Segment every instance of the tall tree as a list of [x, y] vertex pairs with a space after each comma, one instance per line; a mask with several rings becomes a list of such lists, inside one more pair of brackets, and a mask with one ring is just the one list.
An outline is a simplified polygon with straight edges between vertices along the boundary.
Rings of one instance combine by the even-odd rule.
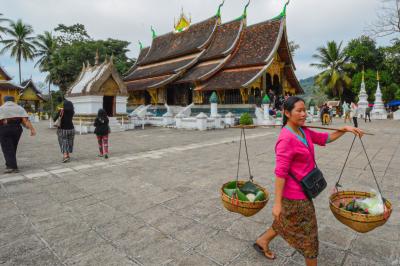
[[25, 61], [32, 60], [34, 56], [35, 48], [33, 44], [34, 37], [30, 36], [33, 34], [33, 28], [29, 25], [23, 23], [21, 19], [16, 22], [11, 22], [9, 27], [5, 32], [12, 38], [1, 40], [4, 45], [3, 49], [0, 52], [1, 54], [7, 51], [11, 51], [10, 52], [11, 57], [15, 57], [18, 63], [19, 67], [19, 81], [21, 85], [21, 58]]
[[384, 61], [384, 53], [382, 49], [377, 48], [376, 42], [371, 38], [367, 36], [361, 36], [361, 37], [351, 40], [347, 45], [345, 49], [346, 54], [349, 56], [351, 62], [355, 64], [357, 72], [361, 72], [363, 68], [368, 69], [381, 69]]
[[9, 19], [4, 18], [2, 13], [0, 13], [0, 36], [0, 40], [2, 39], [2, 35], [1, 34], [2, 34], [6, 33], [7, 29], [7, 27], [1, 25], [1, 23], [5, 22], [9, 22]]
[[[49, 72], [46, 78], [46, 82], [48, 82], [48, 90], [49, 94], [50, 106], [52, 107], [51, 87], [52, 81], [50, 73], [52, 66], [51, 59], [57, 48], [57, 41], [51, 32], [45, 31], [44, 34], [39, 34], [34, 42], [33, 42], [36, 47], [35, 57], [39, 57], [38, 61], [36, 62], [35, 67], [38, 66], [41, 72]], [[53, 115], [53, 108], [51, 108], [51, 118]]]
[[345, 89], [350, 87], [351, 83], [351, 79], [348, 74], [348, 72], [354, 69], [354, 64], [349, 62], [349, 58], [342, 47], [342, 41], [339, 45], [334, 41], [329, 41], [326, 47], [321, 47], [317, 48], [317, 53], [312, 56], [320, 62], [318, 63], [313, 63], [310, 65], [322, 70], [322, 72], [317, 76], [316, 80], [316, 84], [322, 87], [325, 87], [332, 91], [333, 95], [337, 95], [342, 99], [343, 94]]
[[375, 22], [371, 26], [369, 30], [370, 34], [375, 37], [383, 37], [391, 35], [395, 35], [398, 39], [400, 32], [400, 0], [381, 0], [382, 4], [382, 8], [377, 12], [377, 18]]
[[59, 24], [54, 30], [58, 34], [57, 39], [60, 44], [60, 45], [69, 44], [70, 44], [74, 42], [78, 42], [87, 41], [91, 39], [86, 30], [84, 25], [79, 23], [69, 26], [67, 26], [63, 24]]
[[66, 92], [71, 83], [77, 78], [82, 68], [82, 64], [88, 61], [93, 65], [95, 62], [95, 55], [97, 50], [99, 51], [100, 59], [102, 62], [106, 56], [110, 57], [112, 54], [114, 59], [113, 61], [117, 70], [121, 75], [127, 71], [133, 63], [126, 55], [129, 42], [111, 39], [106, 40], [99, 40], [95, 41], [91, 40], [87, 41], [76, 41], [70, 44], [60, 45], [51, 58], [52, 69], [50, 71], [52, 80], [55, 85], [59, 86], [62, 91]]
[[392, 46], [387, 47], [383, 48], [384, 54], [385, 54], [384, 67], [390, 74], [394, 82], [400, 85], [400, 40], [398, 40], [394, 42]]

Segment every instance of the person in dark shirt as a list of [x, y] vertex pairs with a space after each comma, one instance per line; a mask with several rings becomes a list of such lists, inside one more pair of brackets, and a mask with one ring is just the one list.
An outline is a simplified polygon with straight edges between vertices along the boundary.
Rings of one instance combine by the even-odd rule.
[[365, 113], [365, 124], [367, 121], [367, 116], [369, 121], [370, 123], [371, 121], [370, 115], [372, 107], [371, 109], [371, 107], [367, 107]]
[[64, 100], [62, 108], [55, 114], [54, 121], [61, 118], [60, 124], [57, 130], [58, 141], [60, 146], [60, 149], [63, 154], [63, 158], [62, 162], [65, 163], [70, 161], [70, 155], [73, 151], [74, 139], [75, 133], [75, 129], [73, 124], [74, 108], [73, 103], [67, 100]]
[[0, 108], [0, 140], [1, 148], [3, 152], [6, 164], [6, 171], [3, 173], [15, 173], [20, 172], [17, 165], [16, 154], [18, 145], [22, 132], [23, 132], [22, 125], [27, 128], [31, 131], [31, 136], [36, 135], [36, 132], [30, 121], [28, 119], [28, 115], [25, 110], [14, 102], [14, 97], [10, 96], [6, 96], [4, 99], [4, 104]]
[[99, 109], [98, 114], [95, 120], [94, 125], [95, 128], [94, 133], [96, 134], [98, 142], [99, 148], [99, 157], [103, 157], [103, 155], [105, 159], [108, 159], [108, 140], [110, 131], [109, 124], [109, 120], [107, 114], [104, 109]]

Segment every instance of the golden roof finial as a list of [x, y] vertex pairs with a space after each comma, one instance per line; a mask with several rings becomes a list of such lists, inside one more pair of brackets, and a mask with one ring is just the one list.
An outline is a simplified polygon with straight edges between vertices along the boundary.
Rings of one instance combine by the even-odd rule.
[[380, 80], [379, 71], [377, 69], [377, 80], [379, 83]]
[[175, 32], [180, 32], [184, 31], [190, 27], [191, 21], [191, 16], [189, 12], [190, 17], [188, 18], [184, 13], [183, 6], [181, 9], [181, 13], [179, 19], [175, 21], [175, 17], [174, 20], [174, 28]]

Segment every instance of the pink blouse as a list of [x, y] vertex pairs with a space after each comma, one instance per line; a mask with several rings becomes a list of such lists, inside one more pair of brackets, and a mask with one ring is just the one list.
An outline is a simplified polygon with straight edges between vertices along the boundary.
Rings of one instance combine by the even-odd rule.
[[282, 178], [286, 179], [283, 191], [283, 197], [292, 200], [302, 200], [307, 198], [303, 191], [301, 186], [291, 177], [289, 176], [289, 172], [293, 175], [300, 181], [315, 167], [314, 158], [315, 155], [313, 143], [324, 147], [329, 138], [329, 134], [325, 132], [324, 133], [311, 130], [305, 127], [302, 128], [304, 132], [308, 147], [301, 141], [295, 133], [290, 131], [288, 128], [284, 127], [281, 131], [275, 146], [276, 160], [275, 174], [277, 178]]

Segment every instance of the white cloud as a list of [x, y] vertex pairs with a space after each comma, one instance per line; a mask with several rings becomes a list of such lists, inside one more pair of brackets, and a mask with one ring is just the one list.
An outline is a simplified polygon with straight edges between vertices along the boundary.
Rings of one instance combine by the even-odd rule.
[[[174, 18], [179, 16], [182, 6], [186, 13], [190, 13], [193, 22], [201, 21], [215, 14], [220, 1], [210, 0], [71, 0], [14, 0], [12, 1], [3, 1], [1, 13], [13, 20], [20, 18], [34, 27], [36, 33], [54, 29], [60, 23], [70, 25], [76, 23], [84, 24], [90, 36], [96, 39], [115, 38], [131, 42], [129, 57], [136, 57], [138, 53], [137, 41], [141, 40], [146, 46], [151, 43], [150, 25], [154, 27], [159, 35], [172, 30]], [[321, 0], [292, 0], [287, 10], [287, 26], [289, 38], [299, 44], [300, 48], [296, 53], [295, 61], [299, 78], [305, 78], [318, 72], [309, 66], [312, 61], [311, 56], [317, 47], [323, 45], [329, 40], [333, 40], [346, 42], [363, 34], [367, 25], [373, 21], [376, 12], [380, 4], [380, 0], [337, 0], [333, 1]], [[248, 25], [271, 18], [281, 12], [284, 0], [253, 0], [248, 10]], [[222, 21], [229, 21], [241, 15], [247, 0], [227, 0], [222, 10]], [[35, 79], [43, 79], [46, 74], [40, 74], [32, 65], [23, 63], [24, 77], [29, 77], [31, 72]], [[14, 61], [7, 60], [2, 55], [1, 62], [15, 77], [17, 74]]]

